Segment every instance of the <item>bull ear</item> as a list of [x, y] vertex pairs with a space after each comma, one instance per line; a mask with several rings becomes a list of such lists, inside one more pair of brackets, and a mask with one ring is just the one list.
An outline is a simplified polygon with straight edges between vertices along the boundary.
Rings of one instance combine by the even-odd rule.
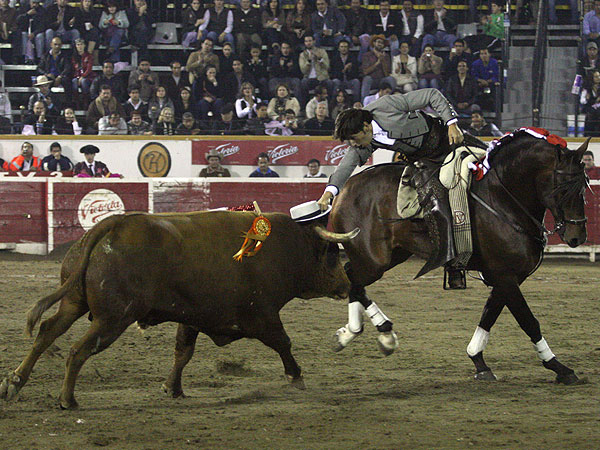
[[356, 228], [350, 232], [344, 233], [336, 233], [328, 231], [323, 227], [318, 225], [314, 227], [314, 228], [318, 236], [323, 239], [330, 242], [336, 242], [341, 243], [349, 241], [358, 235], [360, 231], [360, 228]]
[[590, 140], [591, 142], [591, 137], [588, 137], [584, 142], [576, 151], [578, 155], [578, 159], [581, 160], [585, 151], [587, 151]]

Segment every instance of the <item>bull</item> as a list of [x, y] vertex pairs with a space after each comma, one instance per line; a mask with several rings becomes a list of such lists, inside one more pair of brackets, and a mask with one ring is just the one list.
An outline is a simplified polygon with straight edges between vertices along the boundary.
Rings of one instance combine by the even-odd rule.
[[350, 283], [340, 262], [337, 242], [349, 241], [359, 230], [341, 234], [328, 232], [319, 221], [301, 225], [282, 213], [265, 214], [272, 224], [272, 232], [256, 255], [238, 262], [231, 259], [241, 245], [240, 234], [251, 226], [255, 215], [249, 212], [214, 211], [204, 212], [161, 214], [136, 213], [109, 217], [94, 227], [72, 246], [63, 261], [60, 288], [32, 306], [27, 315], [26, 333], [30, 335], [46, 310], [60, 301], [58, 312], [42, 323], [31, 350], [21, 364], [0, 383], [0, 397], [12, 400], [28, 380], [34, 365], [43, 352], [78, 319], [89, 312], [91, 324], [84, 336], [72, 346], [66, 364], [65, 375], [59, 398], [60, 408], [69, 409], [78, 407], [74, 394], [76, 379], [82, 366], [89, 357], [106, 349], [134, 322], [147, 326], [169, 321], [178, 323], [174, 365], [163, 387], [173, 397], [182, 396], [181, 373], [192, 356], [198, 332], [204, 332], [220, 347], [243, 337], [255, 338], [278, 353], [283, 363], [285, 374], [294, 387], [305, 388], [301, 371], [291, 352], [291, 344], [279, 316], [280, 309], [295, 297], [307, 299], [322, 296], [345, 298], [349, 295]]

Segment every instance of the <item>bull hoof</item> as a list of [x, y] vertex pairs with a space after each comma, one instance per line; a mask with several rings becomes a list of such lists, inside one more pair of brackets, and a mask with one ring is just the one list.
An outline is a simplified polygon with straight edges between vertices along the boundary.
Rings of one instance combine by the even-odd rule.
[[297, 389], [301, 390], [305, 390], [306, 388], [302, 375], [296, 378], [290, 377], [292, 376], [287, 375], [288, 380], [291, 386]]
[[333, 344], [332, 348], [334, 352], [338, 352], [342, 350], [352, 341], [359, 335], [363, 332], [363, 328], [357, 332], [352, 332], [349, 327], [347, 323], [346, 326], [340, 328], [336, 332], [333, 338]]
[[560, 384], [569, 385], [579, 385], [584, 384], [588, 381], [585, 379], [581, 379], [573, 372], [565, 374], [560, 374], [556, 376], [556, 383]]
[[497, 378], [495, 374], [490, 370], [487, 370], [476, 373], [474, 376], [475, 380], [482, 381], [497, 381]]
[[165, 383], [161, 385], [163, 392], [168, 396], [174, 398], [184, 398], [186, 397], [184, 393], [181, 389], [179, 390], [173, 390], [172, 388], [168, 387], [166, 383]]
[[0, 384], [0, 398], [4, 399], [7, 401], [11, 401], [15, 399], [23, 384], [20, 376], [13, 372], [4, 378]]
[[390, 355], [398, 348], [399, 344], [398, 339], [396, 334], [393, 330], [389, 331], [380, 333], [377, 339], [378, 343], [379, 350], [386, 356]]

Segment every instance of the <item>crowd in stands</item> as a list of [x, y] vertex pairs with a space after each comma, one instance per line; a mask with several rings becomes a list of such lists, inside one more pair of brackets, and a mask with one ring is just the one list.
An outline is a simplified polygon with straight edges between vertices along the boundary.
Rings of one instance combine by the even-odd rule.
[[[391, 8], [390, 0], [379, 0], [377, 9], [366, 9], [360, 0], [329, 2], [333, 0], [299, 0], [295, 2], [236, 0], [234, 5], [215, 0], [210, 4], [192, 0], [182, 12], [181, 40], [184, 50], [170, 62], [171, 73], [155, 73], [148, 49], [157, 15], [144, 0], [133, 0], [130, 6], [111, 0], [95, 5], [93, 0], [84, 0], [77, 6], [71, 6], [64, 0], [25, 0], [15, 9], [5, 0], [0, 0], [0, 40], [12, 43], [12, 64], [37, 64], [36, 92], [29, 98], [21, 121], [12, 117], [8, 93], [0, 95], [0, 132], [11, 131], [10, 122], [23, 122], [15, 131], [25, 134], [186, 134], [331, 135], [336, 115], [344, 108], [363, 105], [394, 92], [406, 93], [423, 87], [443, 90], [462, 117], [469, 118], [473, 110], [494, 111], [494, 91], [500, 80], [498, 61], [489, 53], [496, 51], [503, 34], [501, 0], [492, 0], [489, 9], [474, 10], [477, 2], [469, 3], [471, 15], [479, 15], [483, 33], [458, 40], [456, 32], [459, 21], [455, 10], [446, 8], [443, 0], [434, 0], [430, 9], [414, 9], [413, 0], [402, 0], [401, 8]], [[127, 45], [139, 54], [138, 65], [126, 75], [120, 48]], [[102, 62], [102, 73], [92, 70]], [[51, 89], [61, 87], [64, 94]], [[443, 56], [435, 54], [441, 48]]]

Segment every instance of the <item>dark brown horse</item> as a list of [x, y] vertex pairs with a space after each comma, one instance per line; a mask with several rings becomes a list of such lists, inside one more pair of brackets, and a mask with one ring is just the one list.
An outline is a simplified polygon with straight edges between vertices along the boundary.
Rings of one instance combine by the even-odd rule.
[[[466, 351], [476, 366], [476, 379], [495, 379], [493, 372], [484, 362], [483, 353], [491, 329], [505, 305], [533, 343], [544, 366], [557, 373], [557, 381], [567, 384], [577, 383], [578, 379], [573, 370], [558, 362], [543, 338], [538, 321], [528, 306], [518, 286], [539, 267], [545, 242], [543, 220], [546, 209], [550, 209], [557, 225], [556, 231], [564, 242], [573, 247], [583, 244], [587, 238], [584, 199], [587, 180], [581, 160], [589, 139], [575, 152], [522, 132], [517, 132], [513, 138], [490, 154], [491, 169], [483, 179], [472, 183], [471, 192], [480, 200], [469, 199], [473, 241], [473, 255], [468, 265], [468, 270], [479, 271], [485, 281], [492, 289], [476, 331]], [[423, 220], [384, 220], [397, 217], [396, 200], [398, 186], [404, 165], [386, 164], [365, 170], [348, 181], [334, 203], [330, 219], [335, 232], [346, 232], [360, 226], [361, 232], [354, 240], [344, 244], [350, 262], [347, 268], [354, 292], [362, 292], [365, 299], [364, 288], [380, 279], [387, 270], [405, 261], [413, 254], [426, 259], [433, 249]]]

